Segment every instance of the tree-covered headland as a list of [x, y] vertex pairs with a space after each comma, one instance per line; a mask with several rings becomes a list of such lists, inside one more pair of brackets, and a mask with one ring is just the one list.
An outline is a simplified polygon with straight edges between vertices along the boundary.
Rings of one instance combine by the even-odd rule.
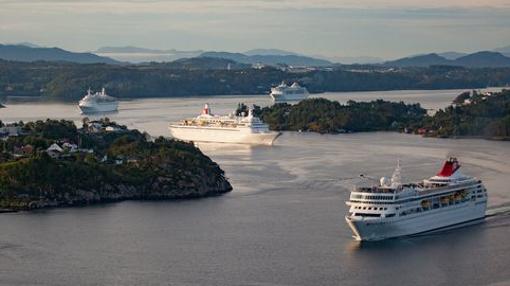
[[483, 93], [474, 91], [460, 94], [454, 101], [452, 105], [437, 112], [432, 116], [427, 117], [421, 122], [419, 132], [427, 136], [440, 137], [479, 137], [491, 139], [510, 140], [510, 90], [503, 90], [500, 92], [489, 92]]
[[24, 210], [45, 207], [68, 206], [132, 199], [150, 200], [196, 198], [222, 194], [232, 189], [219, 166], [191, 144], [159, 137], [153, 140], [147, 134], [125, 128], [107, 120], [91, 122], [85, 120], [83, 128], [77, 128], [73, 122], [67, 121], [46, 120], [26, 123], [17, 123], [21, 135], [7, 137], [0, 141], [0, 210]]

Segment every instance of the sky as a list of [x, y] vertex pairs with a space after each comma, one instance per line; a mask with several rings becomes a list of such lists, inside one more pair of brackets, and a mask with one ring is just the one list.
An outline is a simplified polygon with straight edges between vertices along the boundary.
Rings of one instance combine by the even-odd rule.
[[75, 51], [92, 51], [103, 46], [135, 46], [159, 49], [244, 51], [256, 48], [278, 48], [310, 55], [321, 55], [333, 57], [368, 56], [389, 59], [415, 54], [450, 51], [471, 52], [496, 48], [510, 45], [510, 0], [349, 0], [344, 1], [322, 0], [134, 0], [126, 1], [106, 0], [0, 0], [0, 43], [30, 42], [45, 46], [56, 46]]

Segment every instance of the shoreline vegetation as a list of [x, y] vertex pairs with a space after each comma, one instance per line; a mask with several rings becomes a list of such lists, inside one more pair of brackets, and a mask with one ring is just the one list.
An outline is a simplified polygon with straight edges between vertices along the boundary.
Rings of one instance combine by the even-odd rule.
[[238, 65], [230, 61], [215, 59], [201, 58], [199, 63], [191, 62], [185, 65], [179, 62], [161, 63], [151, 63], [131, 65], [84, 64], [57, 62], [16, 62], [0, 60], [0, 97], [17, 96], [26, 96], [62, 100], [76, 100], [82, 98], [89, 87], [95, 90], [106, 88], [109, 94], [120, 99], [158, 97], [203, 96], [245, 94], [267, 94], [272, 86], [281, 82], [298, 82], [312, 93], [351, 91], [365, 91], [459, 89], [485, 88], [489, 86], [506, 86], [510, 81], [510, 68], [470, 68], [450, 66], [412, 67], [391, 68], [382, 66], [358, 65], [317, 68], [288, 69], [272, 67], [254, 68], [250, 66]]
[[0, 212], [28, 210], [52, 207], [78, 206], [127, 200], [156, 200], [189, 199], [220, 195], [231, 191], [232, 187], [218, 165], [192, 144], [160, 137], [152, 140], [148, 134], [127, 128], [105, 119], [94, 121], [84, 120], [83, 127], [78, 129], [71, 121], [59, 120], [51, 120], [12, 124], [7, 127], [0, 123], [4, 131], [15, 132], [16, 136], [2, 135], [5, 139], [0, 141]]
[[[451, 106], [437, 111], [434, 115], [430, 115], [418, 104], [406, 104], [402, 102], [392, 102], [381, 100], [366, 102], [349, 101], [344, 105], [338, 102], [320, 98], [306, 99], [294, 105], [282, 103], [262, 108], [255, 106], [254, 113], [269, 125], [270, 129], [278, 131], [299, 131], [335, 134], [341, 133], [381, 131], [395, 131], [412, 134], [417, 134], [427, 137], [450, 138], [479, 138], [495, 140], [510, 140], [510, 90], [503, 90], [499, 92], [489, 92], [481, 93], [474, 91], [461, 93], [453, 102]], [[240, 103], [237, 113], [247, 112], [247, 106]]]
[[510, 141], [510, 90], [504, 89], [500, 92], [490, 92], [480, 93], [474, 90], [470, 92], [465, 92], [456, 97], [450, 106], [444, 109], [439, 110], [432, 116], [428, 116], [423, 119], [418, 129], [414, 129], [414, 132], [427, 137], [452, 138], [481, 138], [493, 140]]

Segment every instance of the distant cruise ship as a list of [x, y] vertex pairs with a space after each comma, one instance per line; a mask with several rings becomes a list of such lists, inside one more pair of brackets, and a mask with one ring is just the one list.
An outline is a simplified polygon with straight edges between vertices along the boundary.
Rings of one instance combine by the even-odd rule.
[[280, 134], [279, 132], [270, 131], [267, 124], [265, 124], [258, 118], [253, 115], [251, 108], [247, 116], [236, 116], [234, 113], [226, 116], [213, 115], [210, 111], [209, 106], [206, 104], [201, 114], [195, 118], [182, 121], [178, 123], [169, 125], [171, 136], [184, 141], [207, 142], [234, 143], [272, 145], [274, 141]]
[[296, 82], [289, 86], [283, 82], [276, 87], [271, 88], [270, 96], [274, 102], [278, 103], [280, 102], [299, 101], [307, 98], [309, 94], [306, 88], [301, 86]]
[[97, 92], [92, 94], [90, 88], [85, 97], [80, 100], [78, 105], [82, 112], [83, 113], [91, 113], [112, 112], [117, 111], [118, 107], [118, 102], [115, 98], [110, 96], [106, 94], [104, 87], [101, 92]]
[[368, 187], [358, 187], [351, 192], [349, 201], [345, 202], [350, 208], [348, 214], [345, 218], [354, 234], [354, 238], [361, 241], [370, 240], [380, 240], [395, 237], [416, 234], [449, 227], [484, 218], [487, 204], [487, 191], [480, 180], [461, 174], [459, 170], [460, 166], [456, 158], [449, 158], [444, 164], [440, 172], [435, 176], [416, 183], [401, 184], [399, 165], [390, 179], [382, 177], [379, 185]]

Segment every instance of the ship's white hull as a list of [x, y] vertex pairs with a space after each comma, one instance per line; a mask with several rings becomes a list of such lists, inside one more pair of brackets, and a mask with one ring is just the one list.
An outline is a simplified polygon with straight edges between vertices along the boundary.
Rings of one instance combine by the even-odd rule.
[[273, 102], [277, 103], [290, 102], [294, 102], [303, 100], [307, 98], [308, 97], [308, 93], [298, 94], [277, 94], [271, 93], [270, 96], [273, 101]]
[[118, 103], [116, 102], [111, 102], [111, 103], [91, 104], [83, 104], [81, 103], [78, 105], [83, 114], [98, 113], [113, 112], [117, 111], [118, 107]]
[[353, 218], [347, 216], [346, 220], [353, 232], [355, 240], [364, 241], [371, 241], [410, 235], [426, 232], [457, 225], [476, 220], [485, 218], [486, 205], [486, 201], [481, 201], [475, 202], [471, 201], [469, 202], [444, 208], [440, 208], [404, 216], [387, 218], [361, 218], [357, 217]]
[[266, 145], [272, 145], [274, 141], [280, 134], [279, 132], [267, 131], [269, 132], [254, 132], [249, 128], [221, 128], [213, 127], [191, 126], [170, 125], [169, 129], [172, 137], [183, 141], [204, 142], [230, 143], [241, 144]]

